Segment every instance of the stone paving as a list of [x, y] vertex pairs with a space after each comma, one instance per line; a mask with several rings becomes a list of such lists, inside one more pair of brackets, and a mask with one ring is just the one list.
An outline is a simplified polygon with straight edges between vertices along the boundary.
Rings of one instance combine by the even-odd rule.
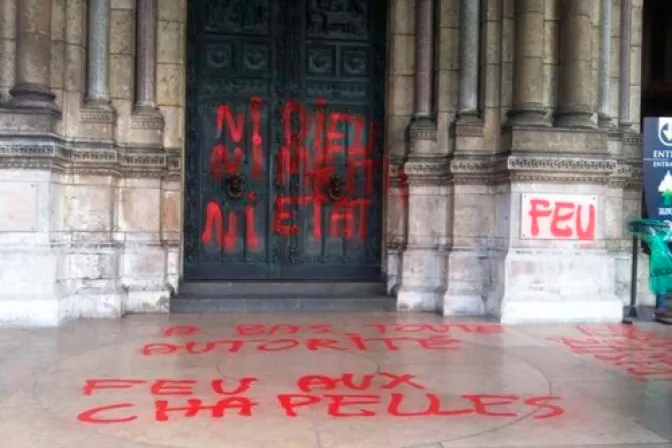
[[287, 448], [638, 447], [672, 447], [672, 328], [656, 324], [616, 325], [599, 324], [502, 326], [492, 322], [441, 318], [432, 314], [323, 314], [171, 315], [130, 316], [120, 321], [82, 320], [57, 329], [0, 328], [0, 448], [50, 448], [73, 447], [120, 448], [160, 447]]

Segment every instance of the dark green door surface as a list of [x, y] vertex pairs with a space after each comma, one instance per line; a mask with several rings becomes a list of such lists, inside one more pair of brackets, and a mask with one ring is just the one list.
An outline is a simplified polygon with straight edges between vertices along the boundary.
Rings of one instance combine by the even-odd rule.
[[384, 83], [386, 2], [382, 0], [190, 0], [188, 28], [186, 193], [185, 206], [185, 277], [189, 280], [278, 279], [297, 280], [380, 280], [383, 180], [382, 132]]

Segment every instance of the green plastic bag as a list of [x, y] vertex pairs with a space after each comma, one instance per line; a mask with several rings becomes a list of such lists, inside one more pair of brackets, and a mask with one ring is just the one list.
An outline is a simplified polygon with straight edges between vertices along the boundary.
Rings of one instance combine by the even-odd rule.
[[630, 221], [628, 229], [631, 233], [649, 244], [650, 250], [650, 266], [649, 285], [652, 292], [657, 295], [665, 295], [672, 294], [672, 254], [667, 243], [672, 241], [672, 222], [646, 219]]

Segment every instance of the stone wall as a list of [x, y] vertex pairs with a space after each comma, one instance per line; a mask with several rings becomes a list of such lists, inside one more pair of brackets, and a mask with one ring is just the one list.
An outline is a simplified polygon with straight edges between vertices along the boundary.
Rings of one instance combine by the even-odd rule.
[[[568, 0], [572, 5], [562, 14], [557, 0], [483, 0], [477, 15], [460, 0], [389, 0], [388, 63], [385, 146], [390, 163], [385, 225], [386, 233], [385, 268], [390, 292], [398, 297], [398, 309], [436, 311], [446, 314], [493, 314], [505, 321], [546, 320], [615, 320], [628, 294], [630, 255], [624, 221], [639, 210], [640, 141], [638, 132], [642, 0], [612, 0], [607, 84], [600, 75], [602, 1]], [[181, 164], [185, 129], [185, 0], [0, 0], [0, 211], [0, 323], [58, 324], [65, 319], [83, 317], [118, 317], [128, 312], [164, 312], [178, 284], [181, 266], [180, 243], [183, 216]], [[574, 242], [531, 242], [520, 238], [521, 195], [534, 192], [597, 195], [601, 217], [596, 243], [580, 247]], [[621, 2], [631, 2], [628, 48], [631, 63], [622, 62]], [[609, 96], [598, 124], [598, 86], [605, 86]], [[102, 22], [90, 17], [87, 5], [109, 13]], [[576, 37], [572, 52], [559, 46], [560, 36]], [[641, 298], [647, 302], [646, 269], [640, 269]], [[572, 110], [576, 98], [591, 110]], [[28, 93], [11, 88], [29, 83]], [[594, 274], [592, 282], [579, 279], [588, 272]], [[568, 113], [571, 119], [559, 121], [558, 112]]]
[[9, 91], [15, 83], [17, 24], [14, 18], [18, 0], [2, 0], [2, 47], [3, 69], [0, 78], [0, 95], [3, 101], [0, 118], [0, 205], [5, 213], [0, 222], [2, 245], [0, 252], [0, 277], [4, 285], [0, 298], [0, 322], [53, 325], [73, 317], [118, 317], [128, 312], [167, 311], [170, 294], [177, 287], [180, 265], [179, 247], [181, 223], [181, 154], [184, 144], [184, 64], [185, 0], [160, 0], [156, 14], [155, 80], [149, 80], [156, 104], [139, 104], [136, 90], [137, 2], [133, 0], [96, 1], [110, 10], [103, 26], [108, 26], [106, 98], [93, 97], [87, 90], [93, 85], [86, 68], [91, 24], [85, 0], [31, 0], [26, 8], [34, 19], [48, 22], [50, 33], [49, 87], [55, 95], [54, 111], [14, 104]]
[[[436, 57], [436, 136], [431, 157], [414, 147], [412, 119], [405, 123], [411, 135], [405, 168], [409, 190], [409, 224], [397, 281], [399, 309], [438, 310], [446, 314], [491, 314], [507, 322], [534, 321], [597, 320], [618, 321], [629, 294], [630, 238], [625, 229], [626, 219], [639, 215], [640, 157], [639, 118], [642, 0], [577, 1], [563, 2], [535, 0], [487, 0], [481, 3], [479, 71], [475, 72], [468, 56], [473, 53], [473, 25], [459, 0], [440, 0], [438, 5]], [[576, 241], [531, 241], [521, 237], [521, 204], [525, 193], [594, 195], [598, 202], [597, 240], [589, 245]], [[640, 302], [652, 303], [646, 282], [646, 257], [640, 258]], [[622, 4], [631, 19], [622, 40]], [[444, 220], [443, 210], [447, 210], [445, 234], [430, 226]], [[478, 96], [478, 110], [475, 114], [467, 99]], [[478, 77], [478, 90], [470, 86], [469, 78]], [[623, 44], [627, 51], [622, 61]]]

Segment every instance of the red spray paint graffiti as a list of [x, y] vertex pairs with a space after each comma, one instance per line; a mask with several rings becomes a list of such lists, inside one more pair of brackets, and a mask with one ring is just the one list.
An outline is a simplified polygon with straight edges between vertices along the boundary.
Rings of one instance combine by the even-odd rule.
[[[282, 191], [290, 182], [291, 176], [300, 176], [300, 193], [276, 195], [272, 205], [271, 230], [282, 238], [297, 235], [299, 231], [296, 221], [297, 209], [312, 208], [312, 238], [321, 240], [324, 227], [328, 227], [329, 238], [364, 239], [367, 231], [369, 207], [372, 203], [371, 196], [374, 190], [374, 169], [381, 165], [384, 171], [383, 193], [388, 193], [389, 185], [387, 180], [390, 164], [387, 159], [379, 160], [372, 156], [376, 135], [376, 125], [360, 115], [341, 112], [328, 112], [325, 100], [317, 100], [312, 112], [301, 102], [289, 100], [282, 107], [282, 145], [277, 152], [274, 173], [276, 186]], [[254, 96], [250, 101], [249, 111], [251, 131], [247, 130], [244, 112], [233, 113], [229, 105], [219, 105], [217, 112], [216, 138], [227, 136], [232, 148], [218, 142], [212, 150], [209, 170], [212, 181], [220, 183], [235, 178], [246, 162], [250, 163], [253, 183], [260, 180], [266, 163], [261, 127], [262, 100]], [[201, 240], [206, 244], [214, 243], [227, 252], [234, 252], [240, 243], [240, 230], [244, 227], [244, 242], [247, 249], [257, 251], [262, 249], [256, 226], [258, 194], [252, 190], [245, 197], [244, 211], [229, 209], [214, 199], [206, 203], [204, 225]], [[250, 133], [251, 151], [247, 155], [241, 148], [247, 132]], [[406, 193], [403, 186], [400, 196], [402, 211], [406, 206]], [[324, 210], [328, 210], [327, 226], [322, 222]], [[360, 177], [364, 184], [357, 194], [357, 182]]]
[[524, 238], [540, 239], [581, 240], [586, 241], [595, 240], [597, 223], [597, 200], [595, 196], [585, 195], [548, 194], [542, 195], [536, 195], [524, 194], [522, 201], [521, 227]]
[[[274, 395], [266, 402], [245, 396], [260, 380], [254, 376], [235, 380], [214, 379], [206, 382], [193, 379], [153, 379], [121, 378], [87, 379], [82, 390], [85, 396], [103, 395], [107, 392], [143, 388], [148, 392], [146, 399], [152, 400], [151, 415], [142, 418], [137, 410], [146, 408], [137, 402], [126, 401], [92, 407], [77, 415], [77, 420], [87, 424], [126, 424], [140, 419], [161, 422], [173, 421], [181, 416], [185, 418], [204, 416], [214, 419], [237, 417], [254, 417], [258, 408], [270, 406], [278, 408], [288, 417], [292, 418], [322, 412], [333, 418], [377, 417], [462, 417], [466, 416], [513, 419], [531, 413], [537, 421], [559, 417], [567, 411], [553, 402], [561, 398], [553, 396], [527, 396], [496, 394], [465, 394], [449, 399], [431, 392], [412, 375], [405, 373], [379, 372], [374, 374], [344, 373], [338, 376], [315, 374], [302, 375], [295, 382], [296, 391]], [[203, 398], [210, 395], [210, 402]]]
[[[211, 174], [215, 180], [221, 180], [224, 174], [229, 174], [239, 169], [244, 155], [240, 146], [244, 137], [245, 125], [244, 115], [240, 112], [234, 117], [229, 105], [219, 105], [217, 112], [217, 138], [222, 137], [224, 124], [226, 122], [228, 133], [235, 145], [233, 152], [233, 160], [229, 160], [229, 154], [226, 147], [222, 144], [217, 144], [213, 150], [211, 160]], [[261, 99], [255, 96], [250, 99], [250, 113], [252, 124], [252, 173], [253, 179], [258, 180], [263, 170], [263, 152], [262, 148], [263, 140], [261, 134]]]
[[[501, 324], [486, 324], [465, 322], [452, 324], [423, 323], [405, 324], [362, 324], [363, 329], [374, 329], [376, 333], [384, 334], [395, 333], [427, 333], [431, 335], [452, 333], [456, 332], [482, 334], [501, 334], [506, 330]], [[332, 324], [322, 324], [314, 323], [305, 325], [289, 324], [276, 324], [272, 325], [260, 324], [241, 324], [236, 326], [236, 334], [242, 336], [303, 335], [343, 334]], [[205, 333], [202, 329], [194, 325], [166, 327], [162, 332], [165, 337], [185, 336]]]
[[201, 341], [191, 340], [181, 343], [153, 342], [145, 344], [141, 349], [141, 353], [146, 356], [169, 355], [201, 355], [211, 353], [239, 353], [245, 350], [251, 350], [261, 353], [265, 353], [304, 350], [309, 352], [324, 351], [351, 351], [364, 352], [372, 350], [380, 350], [395, 352], [404, 349], [419, 349], [431, 351], [444, 350], [457, 350], [461, 341], [455, 338], [440, 335], [425, 337], [368, 337], [355, 333], [348, 333], [339, 338], [307, 338], [303, 339], [286, 337], [282, 338], [269, 338], [249, 339], [237, 338], [217, 339]]
[[672, 339], [631, 326], [618, 324], [609, 324], [607, 325], [583, 326], [576, 327], [583, 336], [576, 338], [564, 337], [550, 338], [550, 340], [564, 344], [575, 354], [584, 355], [590, 355], [594, 358], [612, 365], [641, 381], [672, 381]]
[[[371, 373], [305, 373], [294, 378], [293, 385], [269, 395], [255, 389], [266, 382], [259, 376], [212, 378], [134, 378], [96, 377], [87, 379], [81, 388], [82, 394], [96, 403], [76, 416], [79, 422], [90, 425], [114, 425], [153, 422], [162, 423], [197, 418], [216, 420], [265, 416], [269, 408], [288, 418], [322, 415], [332, 418], [411, 417], [514, 419], [529, 415], [534, 420], [548, 420], [562, 416], [567, 412], [558, 402], [559, 396], [470, 393], [455, 396], [436, 393], [415, 374], [382, 370]], [[249, 337], [284, 335], [340, 335], [343, 331], [331, 324], [314, 323], [305, 325], [285, 324], [239, 324], [235, 331], [238, 341], [187, 342], [180, 350], [193, 354], [206, 353], [218, 344], [230, 348], [242, 349], [248, 341], [253, 347], [261, 341]], [[466, 323], [454, 324], [379, 324], [363, 325], [361, 329], [375, 334], [404, 333], [419, 333], [437, 344], [435, 349], [443, 350], [460, 341], [445, 335], [454, 331], [484, 336], [501, 333], [502, 327], [495, 324]], [[336, 340], [307, 338], [308, 343], [287, 338], [262, 342], [266, 347], [255, 346], [258, 351], [284, 351], [298, 345], [315, 346], [331, 349]], [[174, 339], [207, 335], [205, 330], [192, 324], [164, 328], [163, 337]], [[391, 350], [396, 342], [413, 338], [384, 337], [370, 338], [354, 334], [346, 334], [359, 350], [367, 350], [370, 343], [381, 342]], [[146, 355], [177, 353], [175, 344], [146, 344], [142, 352]], [[101, 403], [102, 398], [114, 394], [123, 394], [123, 398]], [[149, 347], [151, 352], [143, 351]]]
[[[179, 343], [153, 342], [145, 344], [140, 351], [145, 356], [170, 355], [192, 355], [237, 353], [249, 350], [260, 353], [304, 350], [309, 352], [322, 351], [352, 351], [363, 352], [371, 350], [382, 350], [392, 352], [409, 349], [452, 351], [460, 349], [461, 340], [455, 337], [454, 332], [478, 335], [492, 335], [501, 334], [505, 328], [498, 324], [465, 323], [456, 324], [429, 324], [425, 323], [407, 324], [364, 324], [361, 331], [370, 331], [373, 335], [366, 335], [359, 332], [342, 333], [332, 324], [309, 324], [305, 325], [285, 324], [266, 325], [262, 324], [241, 324], [236, 327], [236, 335], [225, 339], [183, 340]], [[162, 335], [170, 338], [189, 336], [211, 336], [196, 326], [178, 326], [165, 328]]]

